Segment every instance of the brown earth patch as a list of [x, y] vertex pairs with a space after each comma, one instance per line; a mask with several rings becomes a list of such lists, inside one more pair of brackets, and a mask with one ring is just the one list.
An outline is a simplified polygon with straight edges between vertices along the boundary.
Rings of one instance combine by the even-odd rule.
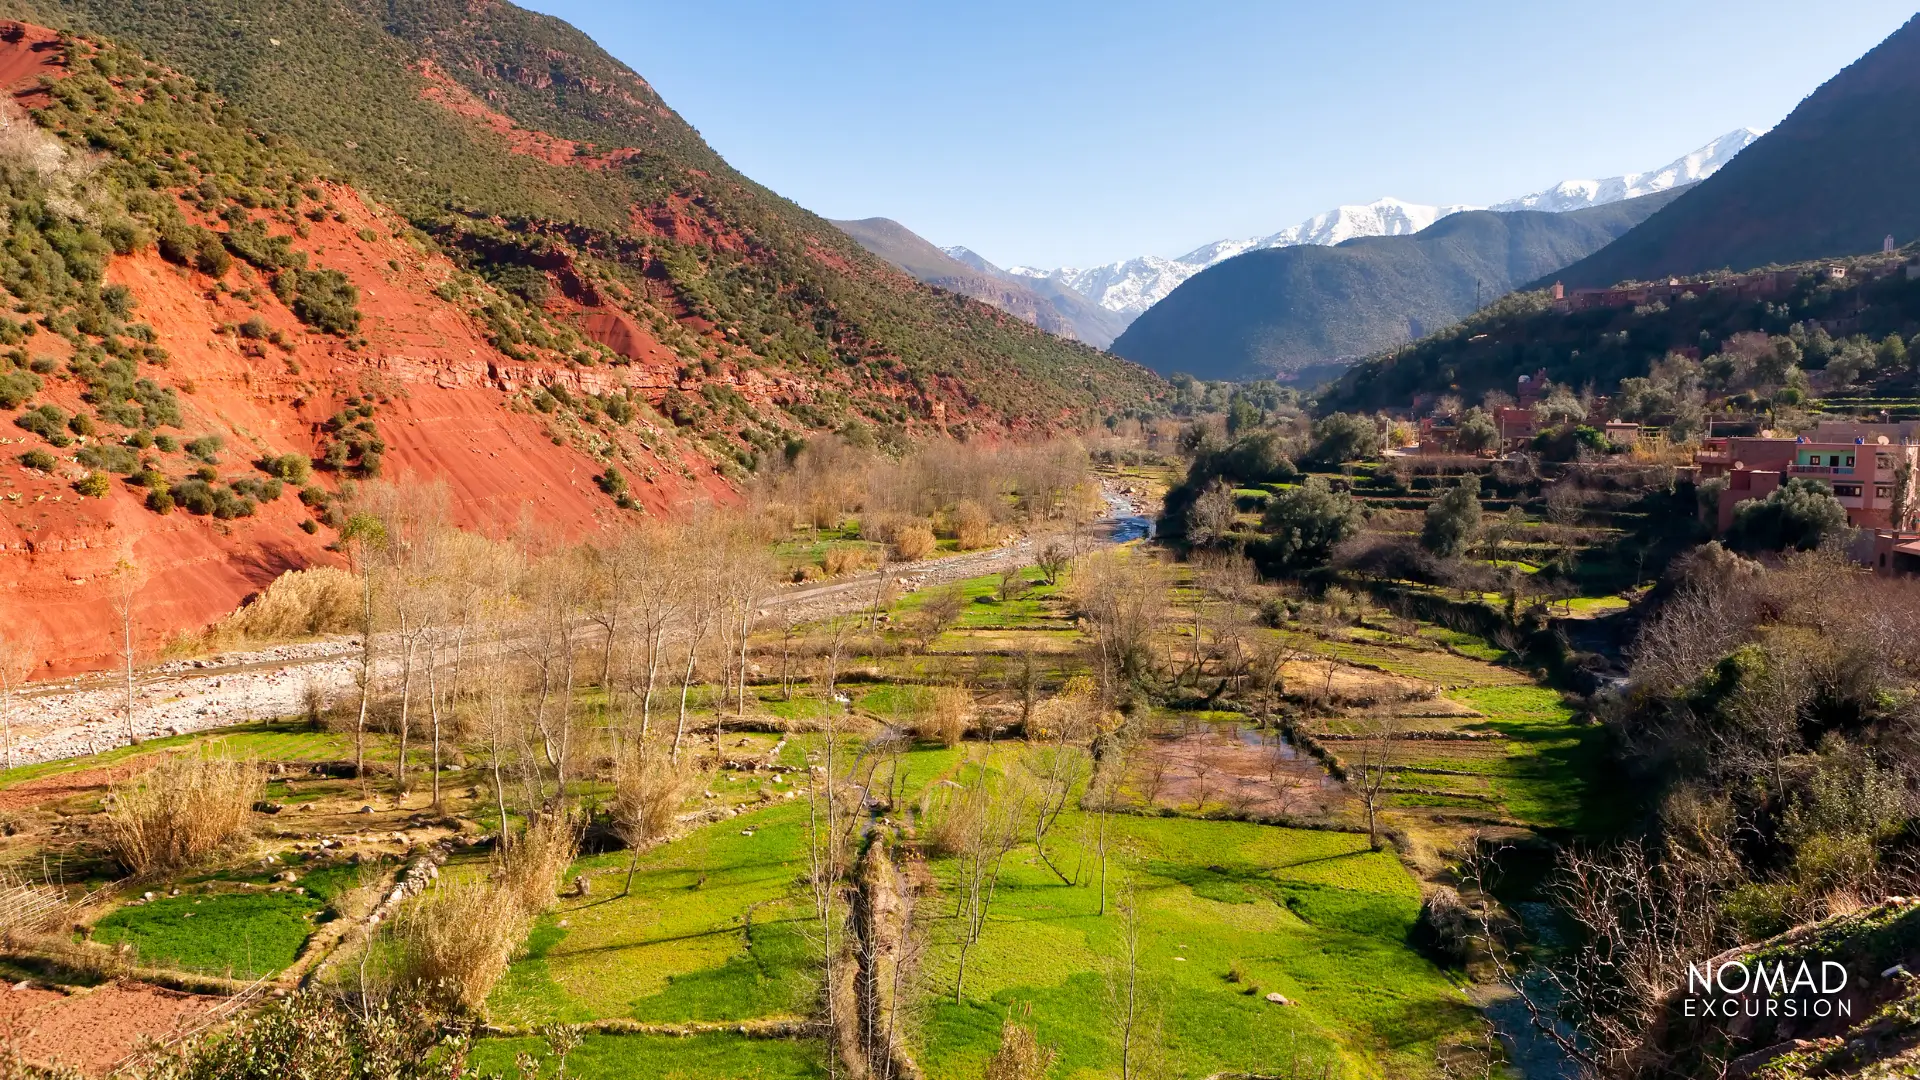
[[197, 1018], [222, 1003], [222, 998], [178, 992], [140, 984], [118, 982], [70, 995], [32, 989], [13, 989], [0, 984], [0, 1037], [12, 1042], [29, 1061], [59, 1062], [99, 1076], [140, 1047], [148, 1039], [160, 1040], [188, 1029]]
[[66, 70], [65, 50], [58, 41], [58, 34], [51, 29], [18, 22], [0, 23], [0, 87], [12, 93], [17, 103], [29, 108], [43, 104], [51, 98], [39, 84], [42, 77], [62, 77]]
[[419, 96], [458, 115], [476, 121], [502, 138], [510, 152], [535, 158], [553, 166], [606, 169], [631, 160], [639, 151], [625, 148], [602, 152], [589, 145], [523, 127], [509, 117], [493, 109], [449, 75], [430, 58], [423, 58], [414, 65], [425, 82]]
[[1146, 740], [1141, 758], [1130, 771], [1128, 787], [1143, 799], [1152, 790], [1154, 805], [1197, 811], [1226, 809], [1260, 816], [1323, 817], [1339, 814], [1348, 804], [1349, 794], [1313, 757], [1281, 740], [1279, 733], [1215, 724], [1193, 724], [1184, 732]]

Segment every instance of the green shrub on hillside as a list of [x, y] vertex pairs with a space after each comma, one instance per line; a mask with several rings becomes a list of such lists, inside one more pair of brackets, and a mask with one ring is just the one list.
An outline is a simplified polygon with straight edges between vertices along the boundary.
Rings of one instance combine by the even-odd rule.
[[358, 328], [361, 316], [358, 309], [359, 291], [342, 272], [332, 269], [311, 270], [285, 270], [276, 279], [276, 292], [281, 281], [291, 277], [293, 297], [290, 304], [295, 314], [305, 323], [324, 332], [345, 336]]

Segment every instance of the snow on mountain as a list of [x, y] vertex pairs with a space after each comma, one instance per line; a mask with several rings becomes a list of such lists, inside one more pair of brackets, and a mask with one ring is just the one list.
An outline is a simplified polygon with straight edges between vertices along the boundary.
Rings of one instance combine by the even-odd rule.
[[[1150, 255], [1090, 268], [1067, 267], [1046, 269], [1015, 265], [1004, 272], [1017, 276], [1054, 281], [1130, 319], [1164, 298], [1184, 281], [1212, 265], [1251, 250], [1307, 244], [1334, 245], [1356, 237], [1405, 235], [1421, 231], [1448, 214], [1480, 208], [1466, 205], [1434, 206], [1385, 197], [1366, 204], [1344, 205], [1267, 236], [1209, 243], [1173, 260]], [[1600, 180], [1568, 180], [1542, 191], [1487, 207], [1499, 211], [1530, 210], [1561, 212], [1620, 201], [1704, 179], [1765, 132], [1749, 127], [1726, 134], [1659, 169]], [[947, 253], [964, 261], [986, 261], [965, 248], [947, 248]]]
[[1488, 209], [1499, 211], [1532, 210], [1559, 212], [1606, 204], [1657, 192], [1700, 180], [1716, 171], [1740, 151], [1764, 134], [1762, 130], [1743, 128], [1717, 138], [1703, 147], [1651, 172], [1627, 174], [1601, 180], [1568, 180], [1543, 191], [1492, 205]]

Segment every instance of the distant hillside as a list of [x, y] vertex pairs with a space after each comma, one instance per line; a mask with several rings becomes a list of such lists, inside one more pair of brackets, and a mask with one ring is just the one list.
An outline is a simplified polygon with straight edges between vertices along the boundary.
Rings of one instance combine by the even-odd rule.
[[[1890, 255], [1874, 253], [1843, 260], [1844, 276], [1831, 279], [1825, 259], [1767, 271], [1625, 291], [1605, 304], [1579, 310], [1555, 311], [1548, 291], [1515, 292], [1455, 325], [1352, 366], [1341, 380], [1319, 397], [1323, 410], [1404, 409], [1416, 397], [1453, 393], [1472, 403], [1489, 390], [1512, 392], [1518, 377], [1544, 369], [1551, 381], [1613, 394], [1622, 379], [1643, 377], [1672, 351], [1695, 353], [1713, 370], [1713, 355], [1737, 334], [1825, 336], [1825, 348], [1858, 333], [1877, 343], [1891, 333], [1908, 339], [1920, 333], [1920, 281], [1907, 278], [1903, 264], [1920, 245]], [[1817, 371], [1829, 362], [1803, 337], [1802, 367]], [[1869, 378], [1903, 377], [1911, 361], [1903, 359], [1867, 373]]]
[[1206, 379], [1292, 377], [1309, 367], [1369, 354], [1415, 339], [1455, 321], [1520, 284], [1562, 267], [1619, 237], [1676, 196], [1678, 189], [1567, 213], [1470, 211], [1451, 215], [1413, 235], [1357, 238], [1331, 247], [1305, 245], [1248, 252], [1200, 272], [1138, 318], [1113, 345], [1114, 351], [1164, 374], [1181, 371]]
[[1920, 178], [1920, 17], [1914, 19], [1807, 97], [1787, 118], [1708, 179], [1621, 239], [1560, 273], [1567, 286], [1599, 286], [1723, 268], [1738, 269], [1877, 250], [1888, 233], [1901, 245], [1920, 237], [1920, 200], [1914, 197]]
[[838, 220], [831, 222], [871, 252], [927, 284], [965, 295], [1006, 311], [1053, 334], [1105, 348], [1125, 325], [1125, 318], [1100, 307], [1064, 286], [1045, 280], [1030, 281], [1008, 273], [970, 252], [966, 261], [947, 253], [892, 219], [879, 217], [856, 220]]

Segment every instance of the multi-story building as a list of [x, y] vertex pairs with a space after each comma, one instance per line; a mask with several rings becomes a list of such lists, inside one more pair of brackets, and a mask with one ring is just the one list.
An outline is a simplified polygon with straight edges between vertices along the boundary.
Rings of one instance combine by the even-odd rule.
[[1723, 531], [1732, 523], [1735, 505], [1744, 500], [1763, 498], [1793, 477], [1824, 480], [1847, 511], [1851, 523], [1858, 528], [1888, 529], [1912, 519], [1917, 504], [1915, 483], [1908, 483], [1907, 506], [1897, 522], [1893, 509], [1896, 470], [1904, 463], [1910, 470], [1920, 463], [1920, 422], [1882, 423], [1823, 421], [1810, 433], [1795, 437], [1732, 437], [1708, 440], [1696, 457], [1702, 480], [1724, 475], [1729, 482], [1720, 495], [1716, 526]]

